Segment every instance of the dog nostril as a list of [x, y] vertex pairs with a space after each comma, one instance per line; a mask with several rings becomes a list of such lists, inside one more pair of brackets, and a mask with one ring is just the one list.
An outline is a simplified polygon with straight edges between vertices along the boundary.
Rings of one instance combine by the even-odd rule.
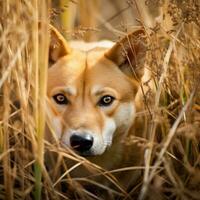
[[93, 142], [93, 137], [90, 135], [79, 135], [75, 134], [71, 136], [70, 139], [70, 143], [72, 148], [77, 151], [81, 153], [83, 153], [89, 150], [90, 150], [91, 146], [92, 148]]

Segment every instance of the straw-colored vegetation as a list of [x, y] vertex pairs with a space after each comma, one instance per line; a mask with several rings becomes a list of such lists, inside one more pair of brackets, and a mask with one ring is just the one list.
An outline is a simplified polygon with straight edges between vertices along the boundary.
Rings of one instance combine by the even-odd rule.
[[[0, 199], [104, 199], [97, 191], [101, 194], [108, 190], [106, 199], [175, 199], [179, 200], [200, 199], [200, 51], [200, 4], [198, 0], [190, 0], [184, 1], [174, 0], [146, 1], [146, 5], [143, 1], [135, 0], [126, 2], [124, 7], [119, 6], [121, 1], [114, 1], [107, 7], [106, 0], [102, 6], [100, 0], [90, 1], [66, 1], [26, 0], [12, 1], [0, 0], [0, 7]], [[44, 140], [45, 123], [50, 125], [50, 120], [46, 120], [45, 113], [46, 88], [48, 64], [48, 49], [49, 41], [48, 26], [49, 21], [56, 25], [68, 38], [83, 37], [87, 40], [106, 38], [115, 38], [124, 34], [138, 24], [143, 25], [147, 33], [148, 47], [146, 59], [146, 66], [151, 72], [151, 77], [157, 90], [152, 90], [148, 81], [143, 84], [145, 110], [139, 112], [137, 117], [143, 120], [142, 128], [136, 130], [143, 133], [143, 138], [128, 138], [126, 145], [134, 145], [138, 142], [145, 147], [144, 165], [125, 169], [119, 169], [109, 172], [91, 163], [84, 158], [78, 156], [69, 150], [61, 148], [58, 144], [51, 144]], [[140, 181], [127, 191], [119, 185], [113, 175], [118, 171], [134, 170], [141, 168], [143, 172]], [[81, 164], [92, 174], [87, 178], [70, 178], [70, 172]], [[108, 187], [100, 182], [94, 182], [91, 176], [104, 176], [114, 187]], [[104, 15], [108, 15], [110, 6], [116, 8], [107, 19]], [[83, 18], [76, 14], [78, 7]], [[84, 187], [85, 183], [90, 183], [90, 188]], [[133, 23], [121, 23], [123, 19]], [[75, 27], [75, 22], [80, 23], [79, 28]], [[117, 17], [118, 25], [113, 24]], [[91, 20], [90, 13], [95, 18]], [[73, 14], [67, 15], [72, 12], [73, 8]], [[130, 17], [130, 13], [134, 15]]]

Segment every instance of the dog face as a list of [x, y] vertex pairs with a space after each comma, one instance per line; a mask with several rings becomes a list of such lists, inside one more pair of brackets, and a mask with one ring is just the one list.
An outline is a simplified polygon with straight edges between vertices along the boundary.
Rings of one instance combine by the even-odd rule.
[[134, 100], [138, 89], [139, 82], [143, 73], [142, 61], [145, 55], [144, 34], [142, 30], [137, 31], [125, 37], [109, 49], [101, 48], [95, 48], [89, 51], [84, 52], [69, 48], [63, 37], [52, 27], [51, 32], [51, 42], [49, 55], [48, 86], [48, 113], [50, 113], [50, 119], [56, 138], [60, 141], [62, 145], [72, 148], [81, 155], [85, 156], [94, 155], [102, 155], [108, 147], [116, 140], [126, 134], [133, 123], [135, 115], [135, 104]]

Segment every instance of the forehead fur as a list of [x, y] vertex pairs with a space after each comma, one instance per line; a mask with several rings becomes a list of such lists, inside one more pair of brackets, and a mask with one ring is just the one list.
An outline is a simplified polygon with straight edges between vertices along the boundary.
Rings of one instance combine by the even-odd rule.
[[[96, 49], [88, 52], [73, 51], [72, 53], [62, 58], [54, 65], [49, 69], [48, 74], [48, 92], [55, 87], [70, 86], [68, 85], [74, 86], [78, 88], [83, 88], [80, 86], [84, 83], [86, 86], [91, 87], [95, 85], [99, 85], [103, 87], [112, 87], [120, 91], [126, 92], [129, 97], [131, 91], [133, 91], [137, 83], [136, 83], [125, 75], [115, 64], [104, 56], [105, 49]], [[126, 90], [123, 89], [126, 88]]]

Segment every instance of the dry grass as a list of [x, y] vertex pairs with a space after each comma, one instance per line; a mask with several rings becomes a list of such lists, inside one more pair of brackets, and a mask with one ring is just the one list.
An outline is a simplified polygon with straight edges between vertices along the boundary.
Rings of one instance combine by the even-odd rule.
[[[200, 195], [200, 90], [199, 86], [200, 76], [200, 3], [194, 0], [184, 1], [173, 0], [158, 1], [157, 8], [162, 1], [160, 8], [165, 18], [157, 18], [157, 23], [153, 24], [153, 28], [145, 26], [145, 19], [140, 19], [146, 30], [149, 43], [146, 62], [146, 67], [151, 70], [152, 78], [157, 91], [152, 91], [148, 81], [143, 85], [145, 93], [144, 100], [147, 108], [139, 113], [137, 118], [142, 118], [144, 130], [140, 130], [143, 134], [143, 138], [128, 138], [129, 146], [139, 142], [145, 147], [144, 166], [117, 169], [109, 172], [76, 155], [68, 149], [63, 149], [56, 144], [51, 144], [44, 140], [46, 84], [48, 63], [48, 45], [49, 41], [47, 24], [49, 23], [49, 14], [50, 2], [42, 0], [21, 0], [19, 1], [0, 1], [0, 128], [0, 199], [102, 199], [101, 195], [94, 194], [84, 186], [86, 182], [92, 184], [94, 190], [101, 187], [100, 193], [108, 191], [109, 199], [174, 199], [187, 200], [191, 199], [198, 200]], [[120, 171], [134, 170], [139, 168], [143, 170], [143, 175], [140, 182], [128, 191], [123, 190], [113, 175]], [[69, 173], [79, 166], [83, 166], [88, 170], [89, 178], [71, 178]], [[92, 177], [104, 176], [114, 187], [109, 187], [93, 180]], [[111, 24], [105, 23], [110, 32], [118, 29]], [[133, 8], [138, 1], [128, 1], [128, 7]], [[149, 16], [148, 9], [140, 12], [139, 16]], [[42, 22], [38, 29], [38, 21]], [[114, 35], [123, 31], [113, 32]]]

